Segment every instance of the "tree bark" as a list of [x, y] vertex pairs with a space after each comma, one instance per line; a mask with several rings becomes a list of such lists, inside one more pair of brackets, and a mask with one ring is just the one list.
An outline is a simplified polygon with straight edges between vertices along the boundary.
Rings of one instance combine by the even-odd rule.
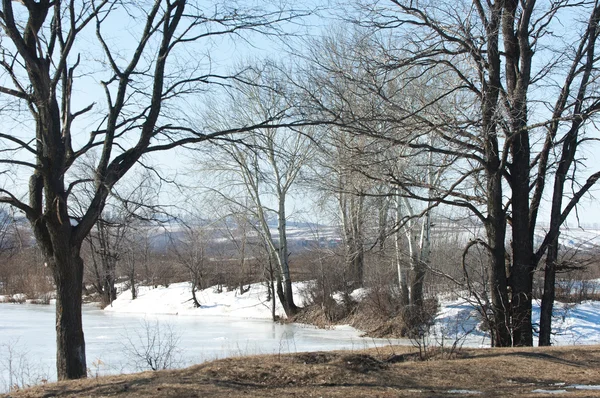
[[193, 278], [191, 285], [192, 301], [195, 308], [199, 308], [202, 306], [201, 305], [197, 299], [196, 293], [197, 287], [197, 282], [196, 278]]
[[285, 195], [281, 190], [278, 194], [278, 229], [279, 235], [278, 258], [281, 269], [281, 273], [283, 281], [283, 295], [284, 301], [282, 302], [287, 316], [290, 317], [294, 316], [298, 312], [298, 308], [294, 303], [292, 282], [290, 273], [289, 260], [289, 255], [287, 239], [286, 218], [285, 199]]
[[501, 85], [501, 65], [499, 45], [499, 33], [502, 15], [503, 2], [497, 2], [489, 11], [489, 21], [486, 25], [486, 33], [488, 44], [488, 63], [486, 67], [488, 75], [488, 79], [483, 79], [482, 102], [481, 107], [486, 176], [487, 181], [486, 186], [487, 216], [485, 223], [487, 237], [490, 248], [490, 280], [494, 336], [492, 346], [504, 347], [513, 345], [510, 330], [510, 306], [508, 296], [506, 267], [505, 262], [506, 213], [503, 207], [502, 174], [503, 173], [498, 140], [498, 126], [496, 116]]
[[505, 227], [503, 223], [495, 223], [495, 225], [487, 225], [487, 231], [488, 243], [490, 246], [490, 283], [491, 289], [490, 293], [491, 297], [493, 321], [492, 347], [508, 347], [512, 346], [512, 338], [510, 328], [510, 307], [507, 286], [504, 240], [505, 236]]
[[54, 278], [57, 290], [56, 303], [56, 328], [57, 350], [57, 376], [59, 380], [83, 378], [87, 376], [85, 345], [81, 314], [83, 275], [83, 261], [78, 254], [79, 250], [67, 246], [66, 251], [54, 255]]
[[551, 346], [551, 338], [553, 306], [555, 297], [556, 264], [558, 257], [558, 237], [550, 247], [549, 245], [546, 261], [544, 284], [544, 288], [540, 312], [540, 317], [539, 346]]
[[410, 303], [415, 306], [422, 307], [424, 299], [423, 289], [426, 272], [424, 264], [417, 258], [413, 265], [413, 271], [414, 273], [410, 293]]

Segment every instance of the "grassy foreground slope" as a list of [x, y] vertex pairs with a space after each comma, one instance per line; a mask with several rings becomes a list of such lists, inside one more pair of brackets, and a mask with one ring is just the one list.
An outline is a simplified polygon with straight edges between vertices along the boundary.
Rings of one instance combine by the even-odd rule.
[[572, 346], [566, 347], [507, 349], [464, 349], [451, 359], [439, 356], [429, 361], [415, 361], [417, 355], [411, 347], [393, 347], [356, 351], [308, 353], [231, 358], [205, 363], [184, 369], [95, 378], [49, 384], [11, 393], [7, 396], [16, 398], [33, 397], [241, 397], [387, 397], [408, 396], [421, 397], [468, 396], [507, 396], [534, 397], [562, 395], [573, 396], [600, 396], [600, 346]]

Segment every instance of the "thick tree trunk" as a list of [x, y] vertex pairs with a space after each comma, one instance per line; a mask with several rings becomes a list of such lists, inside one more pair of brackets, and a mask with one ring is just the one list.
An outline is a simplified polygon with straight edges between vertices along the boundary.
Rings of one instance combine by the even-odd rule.
[[276, 309], [276, 301], [275, 286], [275, 282], [272, 277], [269, 282], [269, 286], [271, 306], [271, 310], [272, 320], [275, 321], [277, 320]]
[[351, 270], [353, 280], [355, 287], [364, 287], [364, 240], [363, 235], [364, 231], [363, 224], [363, 217], [364, 197], [359, 197], [357, 198], [353, 198], [352, 203], [353, 203], [351, 211], [351, 221], [353, 249], [352, 255]]
[[505, 214], [502, 206], [501, 173], [489, 173], [487, 186], [488, 192], [488, 219], [486, 225], [486, 230], [490, 254], [490, 290], [493, 320], [492, 329], [492, 346], [497, 347], [510, 347], [512, 344], [510, 317], [510, 305], [508, 297], [506, 265], [505, 260], [505, 245], [506, 227]]
[[531, 67], [533, 52], [530, 42], [529, 24], [532, 13], [529, 7], [520, 8], [518, 1], [503, 2], [502, 29], [505, 75], [505, 86], [507, 97], [510, 135], [506, 138], [510, 143], [510, 152], [513, 160], [507, 164], [511, 173], [509, 179], [511, 190], [512, 234], [513, 262], [510, 275], [513, 345], [518, 346], [533, 346], [532, 315], [532, 297], [534, 261], [532, 219], [530, 221], [530, 198], [531, 186], [530, 182], [531, 162], [530, 129], [527, 128], [528, 120], [527, 94], [531, 78]]
[[488, 240], [490, 244], [491, 251], [490, 266], [491, 270], [490, 275], [491, 297], [493, 317], [493, 334], [492, 347], [508, 347], [512, 346], [512, 339], [510, 327], [510, 306], [508, 296], [505, 259], [504, 236], [501, 231], [488, 231]]
[[487, 186], [486, 198], [487, 202], [487, 214], [485, 225], [490, 253], [490, 291], [493, 316], [492, 333], [493, 337], [492, 346], [511, 346], [510, 319], [505, 258], [506, 215], [503, 205], [502, 178], [503, 172], [499, 146], [497, 113], [501, 82], [501, 69], [502, 63], [500, 58], [499, 39], [500, 26], [502, 18], [503, 8], [503, 2], [496, 2], [490, 7], [488, 24], [486, 24], [487, 52], [488, 61], [486, 66], [488, 77], [483, 79], [482, 102], [481, 106], [483, 137]]
[[276, 275], [276, 289], [277, 295], [287, 315], [288, 310], [287, 308], [286, 295], [285, 297], [282, 281], [280, 275]]
[[72, 254], [78, 250], [73, 249], [68, 252], [55, 255], [54, 272], [54, 278], [57, 290], [56, 305], [57, 368], [57, 376], [59, 380], [84, 378], [87, 374], [86, 365], [85, 343], [82, 325], [82, 316], [81, 312], [82, 300], [83, 266], [83, 261], [78, 254]]
[[[511, 278], [511, 283], [512, 299], [511, 297], [512, 312], [513, 346], [533, 346], [532, 316], [532, 299], [533, 277], [533, 270], [530, 270], [530, 264], [516, 263], [513, 267]], [[515, 265], [520, 269], [515, 272]]]
[[510, 278], [513, 339], [513, 346], [533, 346], [532, 317], [532, 298], [534, 265], [533, 234], [530, 230], [529, 211], [529, 153], [528, 142], [526, 134], [522, 134], [518, 140], [520, 144], [513, 147], [513, 166], [511, 167], [512, 185], [512, 237], [513, 259]]
[[298, 313], [298, 308], [294, 303], [292, 287], [292, 280], [288, 279], [284, 281], [284, 285], [285, 303], [286, 307], [285, 309], [287, 317], [292, 317]]

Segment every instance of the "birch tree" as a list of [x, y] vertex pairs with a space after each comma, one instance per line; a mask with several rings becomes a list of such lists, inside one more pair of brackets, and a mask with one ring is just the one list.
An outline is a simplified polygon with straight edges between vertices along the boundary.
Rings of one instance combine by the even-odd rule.
[[[235, 142], [214, 147], [210, 157], [209, 169], [217, 173], [219, 180], [224, 181], [234, 189], [218, 187], [214, 190], [237, 205], [248, 208], [248, 203], [243, 203], [235, 198], [248, 198], [251, 210], [266, 243], [269, 247], [274, 261], [277, 265], [277, 289], [279, 298], [288, 317], [294, 315], [298, 309], [294, 302], [290, 269], [286, 222], [288, 218], [287, 200], [302, 169], [312, 155], [313, 149], [311, 145], [310, 129], [305, 128], [300, 131], [281, 128], [256, 129], [242, 144]], [[283, 109], [288, 107], [285, 94], [279, 87], [272, 70], [254, 71], [254, 86], [238, 86], [229, 101], [212, 110], [217, 125], [228, 127], [231, 123], [245, 125], [259, 119], [277, 120]], [[277, 236], [274, 235], [270, 227], [270, 220], [275, 220], [277, 224]]]

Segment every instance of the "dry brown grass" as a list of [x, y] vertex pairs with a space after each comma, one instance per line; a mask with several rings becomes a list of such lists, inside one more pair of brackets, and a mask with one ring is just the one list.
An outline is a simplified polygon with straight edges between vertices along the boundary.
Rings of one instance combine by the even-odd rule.
[[394, 347], [348, 352], [327, 352], [233, 358], [219, 360], [179, 370], [153, 372], [89, 379], [45, 385], [9, 394], [13, 398], [40, 397], [270, 397], [426, 397], [465, 396], [450, 390], [468, 390], [481, 392], [478, 396], [505, 396], [538, 397], [555, 395], [532, 392], [537, 389], [552, 390], [567, 389], [569, 397], [600, 396], [600, 390], [575, 390], [571, 385], [600, 385], [600, 346], [579, 347], [528, 348], [518, 349], [467, 349], [460, 352], [455, 359], [440, 359], [423, 362], [415, 361], [415, 352], [409, 347]]

